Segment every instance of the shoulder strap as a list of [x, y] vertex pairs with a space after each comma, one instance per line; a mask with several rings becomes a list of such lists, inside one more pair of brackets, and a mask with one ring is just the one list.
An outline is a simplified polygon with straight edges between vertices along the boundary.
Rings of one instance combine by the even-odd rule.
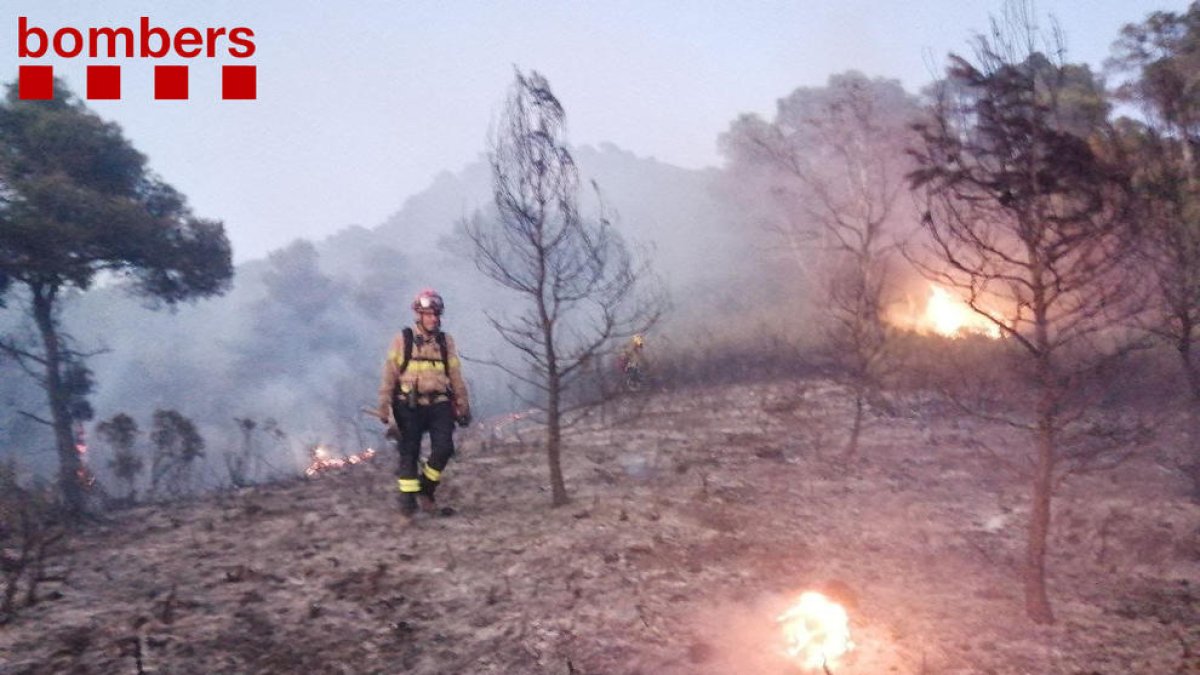
[[401, 373], [405, 372], [411, 359], [414, 339], [413, 331], [411, 327], [405, 327], [402, 332], [404, 343], [403, 360], [399, 369]]
[[[411, 360], [414, 341], [414, 334], [411, 327], [405, 327], [403, 331], [404, 347], [403, 360], [399, 369], [401, 373], [405, 372]], [[435, 339], [439, 347], [441, 359], [444, 371], [448, 376], [449, 372], [448, 359], [448, 350], [445, 332], [438, 331], [435, 335]]]
[[439, 347], [443, 368], [448, 377], [448, 350], [445, 332], [439, 331], [435, 334], [435, 338]]

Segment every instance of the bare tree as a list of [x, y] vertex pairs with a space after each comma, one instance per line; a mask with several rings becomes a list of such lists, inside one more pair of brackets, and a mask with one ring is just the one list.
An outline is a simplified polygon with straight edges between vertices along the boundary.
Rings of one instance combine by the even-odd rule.
[[62, 581], [64, 577], [47, 574], [47, 563], [54, 553], [65, 532], [61, 510], [54, 505], [54, 495], [44, 490], [31, 489], [19, 485], [12, 464], [0, 465], [0, 578], [4, 582], [0, 593], [0, 626], [15, 616], [19, 606], [31, 606], [37, 603], [39, 584], [49, 581]]
[[[721, 141], [737, 172], [742, 167], [763, 167], [781, 177], [772, 194], [786, 201], [783, 219], [770, 225], [795, 253], [798, 265], [818, 270], [827, 292], [827, 335], [834, 359], [846, 378], [852, 393], [854, 412], [846, 454], [856, 456], [868, 402], [876, 396], [886, 360], [888, 330], [883, 318], [891, 260], [909, 215], [905, 177], [912, 165], [905, 151], [912, 136], [911, 126], [919, 111], [918, 102], [895, 81], [868, 78], [855, 71], [831, 77], [826, 88], [799, 89], [779, 102], [775, 121], [768, 123], [753, 115], [740, 117]], [[822, 253], [819, 264], [812, 253]]]
[[579, 173], [565, 141], [565, 111], [544, 77], [536, 72], [526, 75], [518, 70], [489, 149], [495, 211], [491, 217], [478, 214], [463, 225], [477, 267], [488, 277], [520, 298], [522, 310], [511, 316], [488, 315], [490, 323], [520, 356], [518, 365], [497, 363], [507, 374], [537, 392], [530, 403], [546, 414], [546, 448], [554, 506], [563, 505], [568, 500], [560, 462], [561, 432], [565, 416], [587, 401], [568, 402], [566, 395], [584, 381], [594, 363], [611, 351], [615, 340], [647, 329], [659, 316], [665, 304], [661, 295], [645, 291], [649, 275], [647, 264], [638, 261], [602, 211], [596, 220], [589, 220], [579, 213]]
[[[1117, 311], [1133, 304], [1132, 278], [1121, 267], [1128, 260], [1124, 234], [1127, 180], [1116, 160], [1101, 151], [1108, 109], [1103, 92], [1085, 66], [1065, 65], [1059, 35], [1049, 41], [1049, 56], [1041, 48], [1042, 37], [1024, 4], [1009, 4], [1001, 19], [993, 19], [990, 34], [977, 37], [974, 61], [953, 55], [926, 121], [917, 126], [922, 140], [914, 155], [920, 167], [910, 177], [925, 198], [923, 222], [931, 244], [921, 270], [933, 280], [959, 290], [971, 307], [999, 328], [1017, 359], [1012, 367], [1031, 387], [1030, 395], [1003, 413], [991, 411], [993, 417], [1032, 434], [1034, 447], [1028, 467], [1033, 489], [1023, 574], [1026, 611], [1035, 622], [1054, 621], [1046, 591], [1045, 563], [1053, 490], [1065, 476], [1103, 461], [1099, 451], [1128, 440], [1125, 436], [1102, 428], [1088, 418], [1090, 386], [1103, 378], [1102, 367], [1127, 344], [1114, 324]], [[1099, 446], [1085, 442], [1089, 434], [1112, 442]]]

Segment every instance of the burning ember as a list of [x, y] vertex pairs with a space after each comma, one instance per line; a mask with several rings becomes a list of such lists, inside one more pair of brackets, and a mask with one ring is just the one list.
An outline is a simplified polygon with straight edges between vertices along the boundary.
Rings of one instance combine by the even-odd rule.
[[357, 454], [345, 456], [335, 456], [330, 448], [322, 444], [318, 444], [311, 452], [312, 460], [310, 464], [305, 470], [306, 477], [311, 477], [321, 472], [361, 463], [372, 459], [376, 453], [375, 449], [369, 448]]
[[89, 488], [94, 484], [96, 479], [87, 466], [86, 459], [88, 448], [86, 443], [85, 432], [83, 425], [76, 422], [75, 429], [75, 435], [76, 439], [75, 448], [80, 457], [80, 466], [76, 473], [76, 477], [80, 485], [85, 488]]
[[946, 337], [957, 338], [969, 334], [982, 335], [993, 339], [1001, 337], [1001, 332], [995, 324], [977, 313], [965, 302], [952, 293], [937, 285], [931, 285], [923, 313], [910, 305], [908, 310], [899, 309], [893, 313], [893, 322], [921, 333], [935, 333]]
[[788, 656], [797, 660], [802, 668], [809, 670], [823, 669], [827, 672], [836, 664], [837, 660], [853, 649], [854, 645], [850, 639], [847, 613], [843, 607], [820, 593], [813, 591], [804, 592], [795, 604], [778, 617], [777, 621], [782, 624], [787, 645], [786, 650]]

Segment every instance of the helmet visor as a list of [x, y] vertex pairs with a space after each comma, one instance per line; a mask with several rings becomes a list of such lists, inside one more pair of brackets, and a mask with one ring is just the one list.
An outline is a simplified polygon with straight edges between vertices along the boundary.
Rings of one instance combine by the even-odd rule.
[[443, 309], [443, 305], [440, 299], [435, 296], [420, 296], [414, 304], [414, 309], [422, 313], [431, 313], [440, 314]]

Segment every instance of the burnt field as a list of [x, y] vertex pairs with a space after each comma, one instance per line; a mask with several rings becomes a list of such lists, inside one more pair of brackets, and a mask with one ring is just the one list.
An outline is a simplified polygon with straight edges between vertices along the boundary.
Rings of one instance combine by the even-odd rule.
[[1037, 626], [1023, 614], [1021, 572], [1029, 485], [990, 456], [1025, 447], [1029, 438], [955, 414], [929, 400], [899, 404], [889, 417], [870, 416], [857, 462], [839, 460], [850, 410], [843, 390], [821, 379], [657, 393], [598, 415], [567, 433], [563, 456], [571, 504], [552, 510], [537, 430], [527, 423], [478, 424], [460, 437], [459, 455], [447, 471], [443, 500], [458, 509], [454, 517], [421, 517], [411, 529], [397, 529], [391, 494], [394, 455], [385, 448], [372, 461], [325, 472], [311, 480], [232, 491], [186, 503], [144, 506], [110, 515], [108, 522], [67, 538], [49, 568], [66, 581], [43, 584], [43, 600], [0, 628], [0, 674], [46, 673], [798, 673], [776, 618], [806, 589], [822, 590], [847, 608], [853, 650], [826, 666], [831, 673], [1168, 673], [1200, 671], [1200, 506], [1187, 499], [1188, 483], [1174, 468], [1182, 441], [1163, 427], [1155, 443], [1113, 470], [1072, 478], [1056, 494], [1048, 560], [1049, 589], [1058, 622]]

